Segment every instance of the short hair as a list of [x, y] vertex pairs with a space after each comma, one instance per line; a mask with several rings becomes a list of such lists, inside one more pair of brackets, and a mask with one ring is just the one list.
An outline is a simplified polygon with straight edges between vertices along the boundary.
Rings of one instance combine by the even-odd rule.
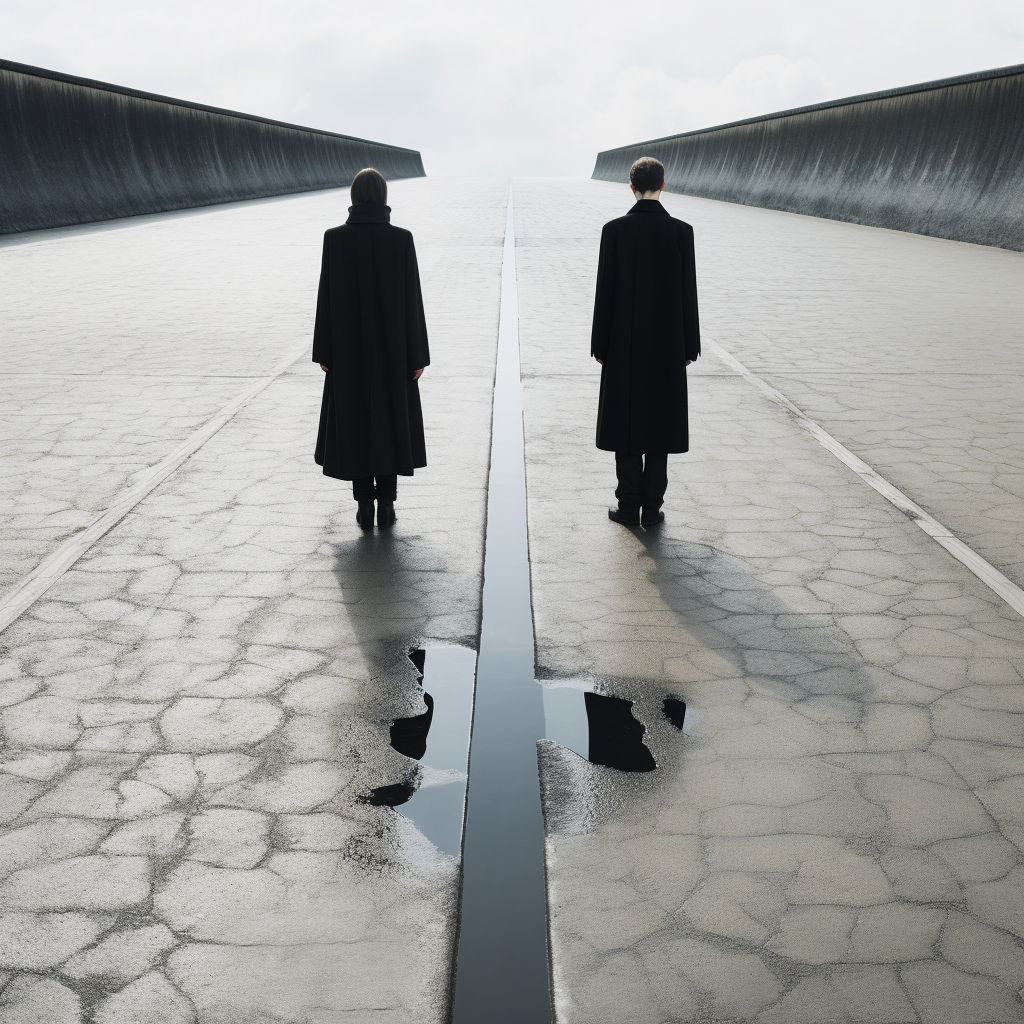
[[661, 190], [665, 177], [664, 167], [662, 163], [653, 157], [642, 157], [633, 163], [630, 172], [630, 182], [637, 193], [644, 193]]
[[375, 205], [382, 206], [387, 204], [387, 182], [383, 175], [374, 168], [365, 168], [357, 173], [351, 182], [350, 191], [351, 200], [353, 205]]

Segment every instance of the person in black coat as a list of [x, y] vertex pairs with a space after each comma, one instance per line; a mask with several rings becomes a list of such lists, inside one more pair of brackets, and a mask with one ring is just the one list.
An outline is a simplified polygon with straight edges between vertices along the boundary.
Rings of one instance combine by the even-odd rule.
[[353, 178], [348, 222], [325, 232], [313, 343], [312, 359], [326, 372], [315, 460], [327, 476], [352, 481], [354, 498], [358, 503], [357, 522], [365, 531], [373, 528], [375, 511], [379, 528], [394, 525], [397, 475], [409, 476], [427, 464], [418, 380], [430, 360], [415, 248], [411, 232], [391, 225], [385, 178], [375, 169], [363, 169]]
[[664, 168], [660, 162], [647, 156], [633, 163], [629, 179], [636, 203], [627, 214], [603, 226], [592, 331], [592, 354], [602, 366], [597, 426], [597, 448], [616, 452], [618, 508], [608, 510], [609, 519], [624, 525], [652, 527], [665, 519], [661, 510], [667, 485], [667, 454], [689, 451], [686, 368], [700, 353], [693, 231], [690, 225], [671, 217], [658, 200], [664, 187]]

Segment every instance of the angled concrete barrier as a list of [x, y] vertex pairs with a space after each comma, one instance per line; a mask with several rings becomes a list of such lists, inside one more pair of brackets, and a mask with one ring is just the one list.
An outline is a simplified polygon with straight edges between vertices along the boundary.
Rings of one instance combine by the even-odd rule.
[[593, 178], [626, 182], [631, 162], [644, 154], [663, 161], [669, 191], [1024, 251], [1024, 64], [799, 108], [599, 153]]
[[388, 179], [425, 175], [419, 152], [160, 96], [0, 60], [0, 234], [348, 185], [358, 169], [375, 165]]

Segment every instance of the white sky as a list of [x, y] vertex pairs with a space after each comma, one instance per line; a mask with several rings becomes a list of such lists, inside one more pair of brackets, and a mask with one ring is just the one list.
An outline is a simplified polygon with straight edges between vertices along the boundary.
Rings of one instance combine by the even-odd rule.
[[617, 0], [521, 0], [495, 5], [482, 0], [436, 0], [432, 4], [402, 0], [293, 0], [288, 4], [263, 0], [0, 0], [0, 56], [43, 67], [422, 150], [428, 174], [590, 175], [598, 150], [812, 102], [1024, 62], [1024, 0], [703, 0]]

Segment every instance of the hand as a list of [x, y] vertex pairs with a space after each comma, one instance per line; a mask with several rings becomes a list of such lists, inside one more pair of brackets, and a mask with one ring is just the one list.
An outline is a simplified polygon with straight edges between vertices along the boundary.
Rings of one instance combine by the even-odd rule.
[[412, 377], [414, 381], [419, 379], [424, 372], [424, 368], [420, 368], [415, 370]]
[[323, 372], [328, 372], [329, 368], [329, 367], [324, 364], [320, 363], [322, 364], [319, 364]]
[[597, 358], [595, 357], [598, 364], [603, 366], [603, 359]]

